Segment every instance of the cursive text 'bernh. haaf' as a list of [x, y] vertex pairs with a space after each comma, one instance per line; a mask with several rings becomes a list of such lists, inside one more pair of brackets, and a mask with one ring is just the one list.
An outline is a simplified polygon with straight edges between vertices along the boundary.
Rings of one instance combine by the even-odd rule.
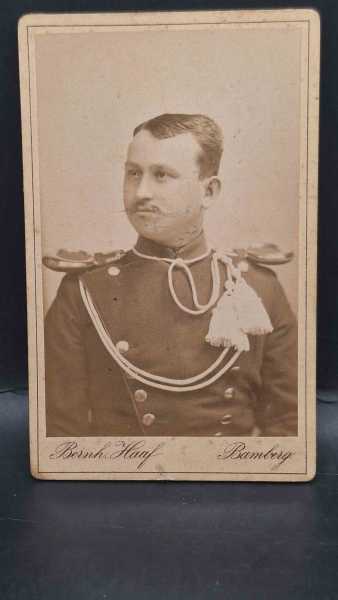
[[253, 449], [243, 442], [234, 442], [226, 445], [223, 449], [216, 457], [220, 460], [230, 460], [237, 461], [244, 460], [260, 462], [268, 461], [273, 463], [272, 470], [276, 470], [290, 459], [295, 453], [294, 451], [285, 449], [278, 444], [273, 445], [267, 449], [261, 450]]
[[60, 443], [48, 457], [53, 460], [59, 459], [64, 460], [109, 460], [113, 461], [119, 459], [127, 460], [135, 463], [137, 470], [140, 470], [151, 458], [162, 455], [161, 449], [165, 445], [163, 441], [155, 446], [150, 446], [143, 440], [128, 442], [124, 440], [119, 440], [115, 442], [107, 442], [96, 449], [89, 449], [73, 440]]

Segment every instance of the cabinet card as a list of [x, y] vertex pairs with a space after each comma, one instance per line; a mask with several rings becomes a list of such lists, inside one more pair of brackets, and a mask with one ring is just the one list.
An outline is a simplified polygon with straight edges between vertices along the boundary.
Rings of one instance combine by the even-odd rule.
[[107, 14], [29, 14], [19, 21], [19, 37], [27, 271], [31, 472], [39, 479], [74, 479], [307, 481], [315, 474], [315, 332], [319, 59], [320, 20], [315, 10], [298, 10], [113, 13]]

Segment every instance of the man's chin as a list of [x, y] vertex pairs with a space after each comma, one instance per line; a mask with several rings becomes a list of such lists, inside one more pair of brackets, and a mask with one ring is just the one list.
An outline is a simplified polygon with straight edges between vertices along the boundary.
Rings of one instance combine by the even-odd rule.
[[150, 239], [161, 238], [163, 234], [164, 238], [168, 232], [174, 232], [176, 228], [170, 221], [170, 225], [167, 219], [161, 215], [157, 213], [144, 212], [144, 213], [140, 211], [138, 214], [134, 213], [129, 219], [131, 224], [138, 234]]
[[173, 232], [162, 228], [152, 224], [152, 226], [149, 224], [141, 226], [139, 223], [135, 223], [131, 222], [133, 227], [139, 236], [161, 245], [170, 247], [171, 245], [169, 241], [173, 236]]
[[191, 238], [195, 237], [202, 229], [202, 224], [197, 224], [189, 222], [175, 221], [171, 218], [167, 218], [167, 216], [162, 214], [153, 214], [153, 218], [141, 218], [134, 213], [134, 214], [128, 216], [131, 224], [138, 234], [143, 237], [162, 245], [170, 247], [179, 246], [176, 240], [187, 238], [187, 242]]

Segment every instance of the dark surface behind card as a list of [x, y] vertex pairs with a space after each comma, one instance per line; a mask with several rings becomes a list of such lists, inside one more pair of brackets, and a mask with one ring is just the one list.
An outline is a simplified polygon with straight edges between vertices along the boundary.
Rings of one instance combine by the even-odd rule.
[[319, 447], [317, 479], [309, 483], [283, 484], [252, 483], [102, 482], [37, 481], [30, 477], [27, 453], [27, 395], [22, 394], [4, 394], [0, 407], [0, 450], [1, 482], [0, 507], [0, 600], [210, 600], [337, 600], [338, 510], [337, 404], [320, 404], [318, 417]]

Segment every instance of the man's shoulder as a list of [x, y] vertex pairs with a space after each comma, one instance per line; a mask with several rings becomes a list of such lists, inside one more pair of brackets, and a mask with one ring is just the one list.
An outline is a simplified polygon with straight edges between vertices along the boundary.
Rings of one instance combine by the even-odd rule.
[[105, 281], [108, 279], [114, 281], [116, 276], [124, 273], [129, 265], [135, 261], [135, 256], [131, 250], [119, 250], [114, 254], [112, 253], [108, 260], [104, 260], [101, 264], [98, 264], [88, 269], [85, 269], [78, 273], [78, 277], [85, 283], [95, 285]]
[[93, 270], [99, 269], [106, 266], [123, 259], [128, 253], [128, 251], [120, 249], [103, 253], [103, 252], [91, 254], [85, 251], [70, 251], [62, 249], [55, 254], [49, 254], [44, 256], [42, 261], [45, 267], [54, 271], [62, 272], [69, 276], [76, 275]]
[[281, 251], [267, 255], [267, 253], [258, 253], [253, 256], [249, 253], [244, 254], [242, 250], [232, 253], [231, 257], [233, 265], [240, 270], [243, 278], [261, 300], [270, 317], [271, 321], [275, 327], [283, 323], [295, 324], [295, 317], [284, 289], [273, 267], [287, 263], [292, 259], [293, 255], [290, 253], [282, 255]]
[[289, 255], [282, 257], [280, 254], [275, 258], [272, 252], [267, 259], [262, 252], [262, 254], [258, 252], [254, 254], [245, 250], [242, 249], [230, 251], [227, 255], [231, 258], [233, 266], [241, 272], [241, 275], [248, 285], [256, 292], [257, 296], [261, 299], [269, 314], [275, 313], [280, 303], [285, 304], [286, 297], [283, 288], [273, 267], [279, 265], [289, 262], [293, 256]]
[[234, 266], [240, 270], [242, 275], [249, 284], [256, 288], [256, 287], [273, 291], [279, 286], [278, 279], [274, 267], [288, 263], [293, 259], [293, 252], [283, 252], [277, 245], [268, 243], [256, 244], [241, 248], [229, 251], [228, 254], [232, 260]]
[[43, 260], [44, 265], [51, 270], [63, 273], [63, 276], [58, 287], [57, 296], [59, 303], [73, 304], [75, 306], [82, 303], [81, 299], [80, 282], [91, 288], [104, 289], [107, 279], [114, 279], [113, 276], [121, 272], [125, 266], [133, 259], [133, 253], [128, 250], [123, 250], [119, 249], [108, 253], [95, 254], [91, 255], [87, 253], [67, 253], [67, 258], [60, 253], [54, 256], [46, 256]]
[[232, 258], [233, 263], [236, 268], [240, 270], [242, 276], [248, 283], [259, 286], [264, 286], [273, 287], [277, 278], [276, 272], [269, 266], [263, 265], [256, 262], [248, 258], [243, 259], [240, 255], [237, 255]]

